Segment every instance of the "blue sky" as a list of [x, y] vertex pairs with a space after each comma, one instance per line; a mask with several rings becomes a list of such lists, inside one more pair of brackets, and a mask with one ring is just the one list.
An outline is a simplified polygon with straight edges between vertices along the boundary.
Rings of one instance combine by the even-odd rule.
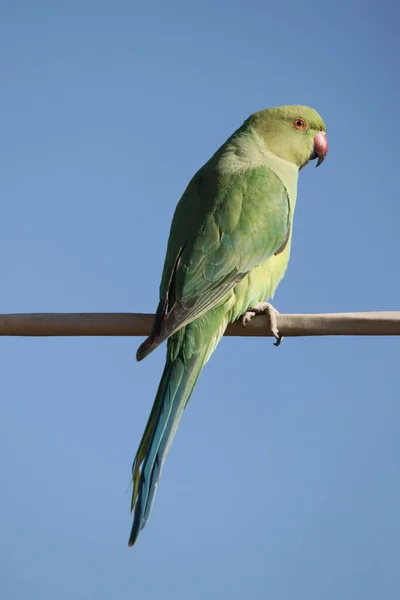
[[[1, 312], [112, 311], [152, 312], [156, 307], [159, 281], [172, 212], [190, 177], [241, 122], [255, 110], [286, 103], [311, 104], [327, 122], [330, 152], [322, 168], [301, 171], [291, 263], [274, 301], [281, 313], [400, 309], [399, 257], [398, 142], [400, 133], [398, 68], [400, 44], [396, 29], [399, 15], [395, 2], [333, 2], [312, 4], [251, 2], [71, 2], [4, 2], [0, 4], [1, 136]], [[131, 463], [148, 416], [164, 363], [164, 348], [137, 365], [134, 354], [140, 340], [132, 338], [0, 339], [0, 422], [0, 594], [9, 600], [170, 598], [295, 599], [399, 598], [400, 417], [399, 338], [286, 339], [278, 350], [269, 339], [224, 339], [202, 374], [166, 462], [151, 519], [134, 549], [128, 550]]]

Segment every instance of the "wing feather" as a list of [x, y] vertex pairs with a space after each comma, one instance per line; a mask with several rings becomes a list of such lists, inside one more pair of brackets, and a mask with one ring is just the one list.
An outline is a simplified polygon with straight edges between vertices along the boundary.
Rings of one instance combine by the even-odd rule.
[[160, 301], [151, 336], [140, 346], [137, 355], [139, 361], [163, 341], [214, 306], [251, 270], [281, 250], [287, 240], [290, 224], [290, 204], [287, 190], [276, 174], [265, 165], [239, 173], [221, 174], [208, 162], [193, 178], [177, 206], [172, 224], [160, 291]]

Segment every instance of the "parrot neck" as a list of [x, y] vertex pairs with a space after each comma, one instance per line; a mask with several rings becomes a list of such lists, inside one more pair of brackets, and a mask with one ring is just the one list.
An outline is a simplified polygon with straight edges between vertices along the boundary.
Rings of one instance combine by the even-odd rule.
[[272, 170], [280, 179], [286, 188], [293, 208], [296, 200], [298, 175], [299, 170], [297, 165], [276, 155], [270, 150], [265, 142], [252, 127], [245, 130], [238, 130], [224, 145], [220, 150], [222, 151], [219, 158], [219, 167], [223, 173], [235, 173], [263, 166], [265, 166]]

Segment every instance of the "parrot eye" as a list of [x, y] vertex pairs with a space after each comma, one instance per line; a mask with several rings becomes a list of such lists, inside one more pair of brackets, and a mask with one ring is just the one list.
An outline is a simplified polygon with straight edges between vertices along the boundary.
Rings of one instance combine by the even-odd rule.
[[293, 126], [297, 129], [302, 130], [306, 129], [306, 122], [301, 118], [296, 118], [293, 122]]

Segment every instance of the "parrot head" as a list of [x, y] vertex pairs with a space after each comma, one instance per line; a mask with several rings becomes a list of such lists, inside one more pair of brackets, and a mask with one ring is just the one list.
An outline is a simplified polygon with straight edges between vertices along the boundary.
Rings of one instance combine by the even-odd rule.
[[263, 140], [269, 150], [281, 158], [293, 163], [300, 169], [306, 165], [309, 161], [318, 158], [316, 167], [321, 164], [328, 151], [328, 141], [326, 135], [326, 127], [320, 115], [310, 107], [298, 105], [290, 105], [267, 109], [253, 114], [249, 119], [249, 123]]

